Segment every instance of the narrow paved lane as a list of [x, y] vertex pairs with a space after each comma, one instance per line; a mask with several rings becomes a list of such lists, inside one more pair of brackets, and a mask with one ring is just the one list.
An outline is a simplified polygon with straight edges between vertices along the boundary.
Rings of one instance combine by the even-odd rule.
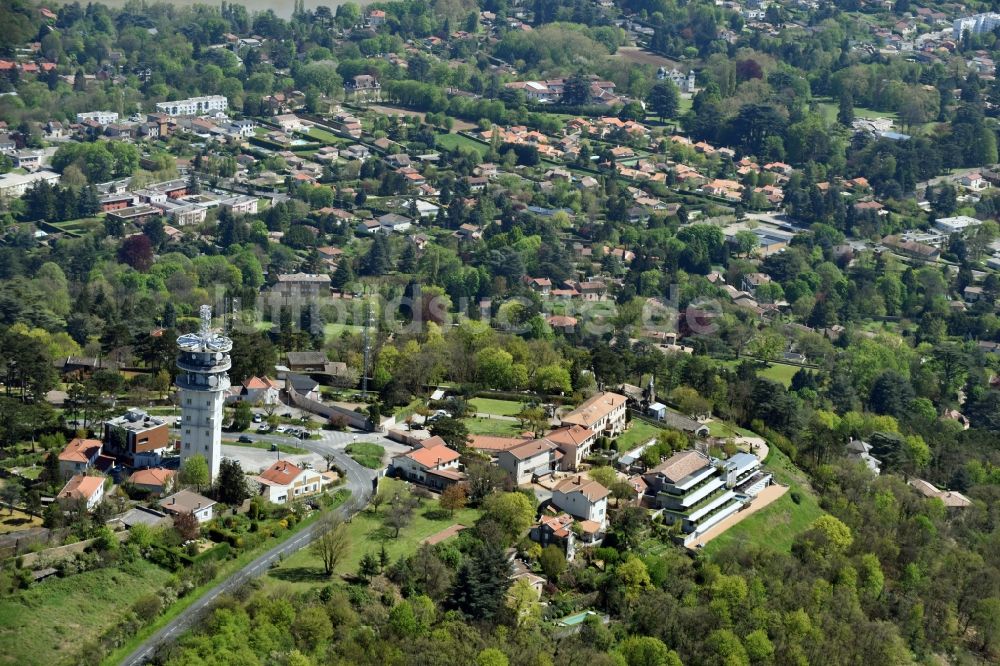
[[[295, 552], [308, 545], [317, 535], [319, 523], [313, 523], [288, 540], [272, 548], [214, 587], [162, 628], [151, 636], [121, 662], [126, 666], [139, 666], [152, 657], [158, 647], [173, 641], [192, 626], [212, 605], [221, 595], [236, 589], [244, 583], [265, 573], [274, 562]], [[359, 465], [343, 452], [343, 448], [351, 439], [334, 437], [320, 441], [305, 441], [298, 445], [323, 455], [332, 454], [338, 467], [344, 471], [346, 476], [346, 486], [351, 492], [351, 498], [335, 511], [343, 518], [356, 514], [366, 506], [372, 493], [375, 472]]]

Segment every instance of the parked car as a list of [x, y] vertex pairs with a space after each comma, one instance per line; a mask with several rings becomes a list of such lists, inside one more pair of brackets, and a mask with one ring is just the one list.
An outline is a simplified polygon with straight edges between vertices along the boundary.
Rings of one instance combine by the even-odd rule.
[[276, 427], [275, 431], [279, 433], [284, 433], [289, 430], [288, 426], [280, 425]]
[[263, 417], [260, 413], [255, 413], [253, 416], [253, 422], [256, 423], [260, 423], [263, 421]]
[[249, 436], [245, 435], [241, 435], [237, 440], [241, 443], [252, 443], [253, 441]]

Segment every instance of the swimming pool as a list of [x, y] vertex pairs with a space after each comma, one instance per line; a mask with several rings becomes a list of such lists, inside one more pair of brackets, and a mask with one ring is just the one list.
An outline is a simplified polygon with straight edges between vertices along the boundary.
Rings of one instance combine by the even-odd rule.
[[595, 611], [586, 611], [569, 616], [555, 622], [559, 626], [568, 627], [577, 625], [583, 622], [589, 615], [596, 615]]

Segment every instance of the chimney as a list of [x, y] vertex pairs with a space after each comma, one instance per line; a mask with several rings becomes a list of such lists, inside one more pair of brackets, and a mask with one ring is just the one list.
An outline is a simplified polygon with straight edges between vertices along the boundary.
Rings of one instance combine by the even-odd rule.
[[170, 503], [171, 505], [175, 504], [176, 500], [176, 498], [175, 497], [171, 497], [171, 501]]

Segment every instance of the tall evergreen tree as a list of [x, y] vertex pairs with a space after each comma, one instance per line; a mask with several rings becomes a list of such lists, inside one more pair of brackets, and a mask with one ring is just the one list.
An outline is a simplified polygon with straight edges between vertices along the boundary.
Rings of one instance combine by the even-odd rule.
[[679, 102], [680, 98], [678, 89], [671, 81], [665, 80], [656, 83], [652, 88], [647, 98], [649, 104], [652, 111], [657, 115], [661, 122], [665, 120], [665, 118], [676, 117], [679, 109]]
[[245, 477], [239, 461], [224, 457], [220, 464], [219, 476], [216, 482], [216, 491], [219, 501], [231, 505], [239, 505], [250, 496]]
[[372, 245], [362, 262], [362, 274], [372, 276], [379, 276], [385, 274], [391, 267], [391, 251], [388, 238], [385, 234], [377, 233], [375, 237]]
[[338, 290], [342, 290], [349, 284], [355, 280], [355, 275], [352, 266], [352, 261], [344, 256], [338, 263], [335, 271], [332, 276], [331, 281], [332, 286]]
[[482, 621], [491, 621], [503, 605], [506, 594], [512, 582], [511, 575], [511, 567], [500, 544], [495, 542], [480, 542], [463, 560], [458, 572], [449, 600], [451, 606], [471, 618]]
[[842, 125], [846, 127], [850, 127], [854, 120], [854, 104], [853, 97], [850, 91], [845, 89], [840, 95], [837, 121]]

